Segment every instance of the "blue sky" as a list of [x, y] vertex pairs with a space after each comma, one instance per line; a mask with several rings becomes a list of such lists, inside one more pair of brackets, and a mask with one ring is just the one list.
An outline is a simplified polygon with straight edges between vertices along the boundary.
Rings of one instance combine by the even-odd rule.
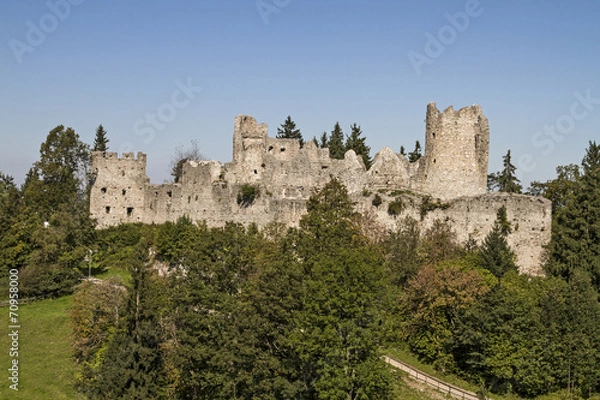
[[0, 169], [20, 182], [39, 154], [39, 147], [50, 130], [60, 124], [74, 128], [84, 141], [92, 143], [96, 126], [102, 123], [108, 132], [110, 151], [142, 151], [148, 154], [148, 175], [157, 184], [169, 178], [168, 164], [178, 146], [188, 147], [196, 139], [204, 156], [224, 162], [230, 161], [234, 115], [249, 114], [268, 124], [270, 136], [289, 114], [307, 139], [331, 130], [337, 120], [347, 134], [352, 123], [359, 123], [374, 154], [386, 145], [397, 151], [402, 144], [410, 151], [416, 140], [424, 141], [426, 104], [434, 100], [440, 109], [480, 104], [489, 121], [491, 132], [490, 172], [500, 169], [503, 156], [509, 148], [523, 183], [553, 178], [556, 165], [580, 162], [589, 141], [600, 137], [600, 2], [594, 0], [556, 1], [431, 0], [419, 1], [379, 0], [267, 0], [153, 1], [33, 0], [6, 3], [0, 17]]

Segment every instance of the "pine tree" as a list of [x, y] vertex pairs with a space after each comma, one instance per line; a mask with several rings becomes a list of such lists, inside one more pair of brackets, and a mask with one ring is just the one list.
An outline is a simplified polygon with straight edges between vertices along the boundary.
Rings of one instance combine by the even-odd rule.
[[350, 150], [354, 150], [357, 155], [362, 158], [364, 163], [367, 170], [371, 167], [372, 161], [370, 155], [370, 147], [366, 145], [366, 137], [361, 137], [362, 133], [360, 126], [355, 123], [351, 127], [351, 133], [349, 137], [347, 137], [345, 148], [346, 151]]
[[415, 143], [415, 147], [413, 151], [412, 152], [408, 154], [408, 161], [412, 163], [418, 160], [422, 157], [420, 141], [419, 143], [418, 139]]
[[101, 123], [96, 130], [96, 132], [94, 144], [92, 151], [100, 151], [104, 152], [108, 150], [108, 146], [107, 145], [109, 141], [109, 140], [106, 136], [107, 132], [106, 132], [103, 127]]
[[161, 350], [160, 311], [159, 295], [160, 289], [157, 283], [153, 281], [149, 264], [148, 243], [141, 243], [134, 251], [131, 268], [132, 278], [132, 287], [122, 323], [118, 326], [113, 338], [109, 344], [100, 367], [95, 387], [92, 387], [93, 398], [162, 398], [165, 390], [164, 362]]
[[330, 152], [330, 157], [334, 159], [343, 159], [345, 151], [344, 146], [344, 135], [338, 121], [336, 123], [328, 141], [328, 145]]
[[510, 149], [509, 149], [506, 154], [503, 158], [503, 170], [499, 173], [498, 178], [498, 185], [499, 191], [503, 192], [514, 193], [521, 193], [522, 187], [519, 179], [515, 176], [516, 168], [511, 162], [511, 158]]
[[324, 131], [321, 135], [318, 145], [321, 148], [326, 148], [329, 146], [329, 142], [327, 133], [325, 132]]
[[403, 145], [400, 148], [399, 154], [406, 156], [406, 151]]
[[568, 279], [572, 274], [574, 268], [583, 268], [589, 273], [596, 288], [600, 288], [600, 146], [591, 141], [582, 162], [582, 174], [575, 183], [572, 195], [567, 197], [565, 206], [557, 210], [553, 225], [551, 247], [552, 261], [548, 266], [552, 274], [562, 276]]
[[487, 191], [490, 192], [495, 192], [499, 190], [499, 181], [500, 173], [498, 172], [494, 172], [487, 175]]
[[507, 218], [506, 209], [503, 205], [497, 212], [497, 218], [492, 229], [486, 237], [479, 251], [479, 255], [481, 266], [487, 269], [497, 277], [501, 277], [510, 270], [517, 270], [515, 262], [516, 256], [509, 246], [506, 238], [512, 229]]
[[296, 124], [291, 118], [288, 114], [287, 118], [281, 126], [277, 128], [277, 133], [276, 137], [278, 138], [297, 139], [300, 143], [301, 148], [305, 144], [300, 130], [296, 128]]

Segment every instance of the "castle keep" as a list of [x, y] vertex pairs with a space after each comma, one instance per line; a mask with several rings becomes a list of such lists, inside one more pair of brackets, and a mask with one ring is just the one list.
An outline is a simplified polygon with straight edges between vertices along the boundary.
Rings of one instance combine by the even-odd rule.
[[[221, 226], [230, 221], [245, 224], [255, 223], [262, 227], [275, 221], [294, 227], [306, 211], [306, 202], [313, 192], [335, 177], [345, 184], [358, 210], [386, 229], [396, 229], [404, 217], [413, 217], [424, 230], [438, 220], [449, 222], [461, 242], [473, 239], [480, 242], [491, 229], [498, 209], [505, 205], [513, 230], [507, 239], [517, 255], [517, 263], [522, 273], [540, 274], [542, 248], [550, 239], [551, 217], [551, 202], [543, 198], [503, 193], [486, 193], [489, 146], [489, 128], [487, 119], [477, 105], [454, 111], [452, 106], [440, 113], [433, 102], [427, 106], [425, 153], [417, 162], [409, 163], [406, 157], [384, 147], [375, 157], [372, 167], [367, 171], [361, 158], [352, 151], [347, 152], [343, 160], [331, 159], [327, 148], [319, 148], [310, 140], [301, 149], [298, 140], [270, 138], [266, 124], [258, 124], [254, 118], [243, 115], [235, 117], [232, 161], [223, 165], [217, 161], [188, 161], [183, 167], [179, 183], [151, 184], [146, 174], [146, 154], [125, 153], [120, 157], [115, 153], [92, 152], [92, 170], [96, 178], [91, 190], [90, 212], [100, 228], [128, 222], [161, 223], [186, 215], [195, 221], [205, 221], [210, 226]], [[239, 195], [247, 188], [257, 190], [258, 195], [249, 203], [239, 202]], [[389, 213], [390, 203], [400, 204], [400, 212]], [[383, 201], [378, 205], [372, 200], [378, 196]]]

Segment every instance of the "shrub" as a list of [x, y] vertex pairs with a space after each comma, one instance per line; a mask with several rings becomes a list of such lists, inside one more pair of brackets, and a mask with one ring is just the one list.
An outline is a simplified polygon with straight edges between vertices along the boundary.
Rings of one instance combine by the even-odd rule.
[[427, 213], [436, 209], [440, 209], [444, 210], [450, 207], [450, 204], [442, 202], [437, 198], [434, 202], [430, 196], [425, 196], [422, 201], [420, 207], [420, 211], [421, 221], [427, 214]]
[[258, 186], [251, 185], [245, 184], [241, 186], [237, 196], [237, 202], [239, 206], [246, 207], [252, 205], [259, 194], [259, 190]]
[[376, 194], [373, 199], [372, 201], [372, 205], [376, 207], [379, 207], [382, 203], [383, 202], [381, 196], [378, 194]]
[[404, 208], [404, 205], [402, 199], [397, 199], [395, 200], [389, 204], [388, 209], [388, 214], [392, 216], [395, 216], [400, 215]]

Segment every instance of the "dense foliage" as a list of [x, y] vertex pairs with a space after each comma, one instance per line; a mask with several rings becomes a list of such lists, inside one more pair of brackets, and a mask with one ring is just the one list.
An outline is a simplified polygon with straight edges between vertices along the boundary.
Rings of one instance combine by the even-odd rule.
[[[334, 179], [310, 198], [298, 228], [290, 229], [274, 224], [264, 229], [233, 224], [214, 229], [185, 217], [160, 225], [125, 225], [97, 231], [88, 216], [89, 149], [72, 129], [59, 126], [50, 132], [40, 151], [40, 156], [19, 188], [10, 177], [0, 173], [0, 264], [4, 281], [9, 269], [19, 269], [22, 296], [56, 296], [75, 291], [71, 312], [73, 356], [79, 366], [78, 389], [89, 398], [228, 399], [393, 399], [389, 372], [379, 356], [389, 347], [406, 347], [439, 370], [456, 374], [490, 391], [532, 398], [560, 392], [569, 398], [589, 398], [600, 391], [600, 146], [591, 141], [581, 164], [558, 167], [556, 180], [534, 183], [528, 193], [552, 198], [554, 209], [552, 235], [545, 266], [546, 277], [518, 276], [514, 254], [507, 241], [513, 229], [502, 206], [493, 227], [482, 243], [457, 243], [456, 234], [442, 220], [421, 231], [417, 220], [398, 220], [398, 230], [373, 238], [366, 220], [356, 212], [344, 185]], [[124, 278], [81, 281], [89, 271], [124, 274]], [[251, 203], [259, 193], [242, 187], [240, 205]], [[361, 144], [360, 128], [354, 124], [350, 143]], [[514, 176], [509, 152], [505, 164], [506, 177]], [[446, 206], [429, 199], [422, 211]]]

